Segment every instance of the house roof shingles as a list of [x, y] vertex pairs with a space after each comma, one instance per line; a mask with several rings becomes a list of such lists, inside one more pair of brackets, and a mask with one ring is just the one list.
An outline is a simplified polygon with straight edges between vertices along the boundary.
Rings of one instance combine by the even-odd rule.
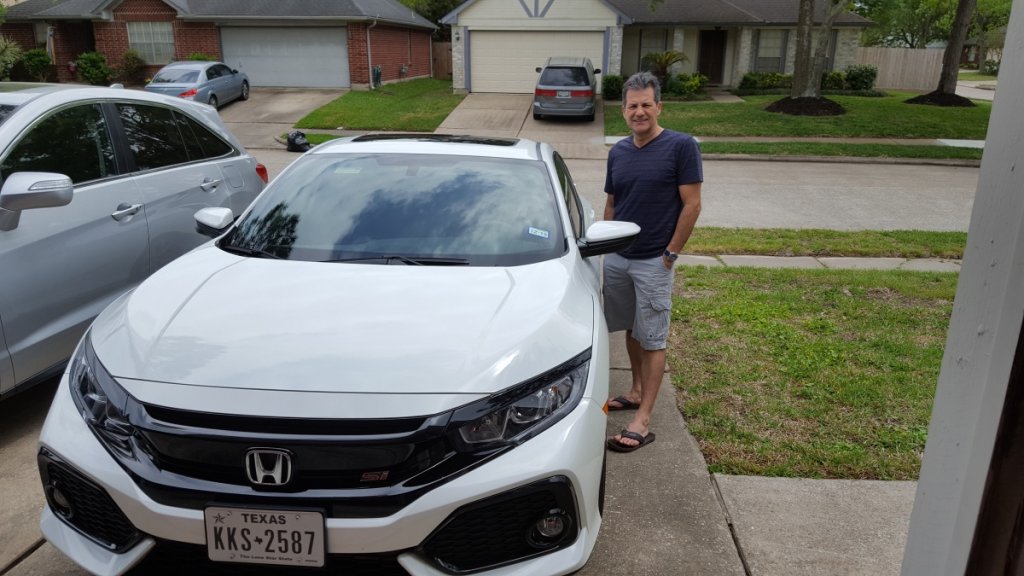
[[[671, 24], [752, 26], [795, 25], [799, 18], [799, 2], [794, 0], [664, 0], [651, 11], [649, 0], [603, 0], [633, 20], [633, 24]], [[847, 12], [837, 18], [835, 25], [858, 26], [869, 26], [870, 21], [858, 15]], [[816, 6], [816, 21], [820, 21], [825, 9], [825, 2], [817, 1]]]
[[[190, 20], [305, 19], [314, 20], [377, 21], [414, 27], [432, 29], [437, 27], [417, 13], [393, 0], [163, 0], [170, 6], [176, 9], [181, 18]], [[8, 9], [6, 21], [61, 19], [73, 18], [82, 19], [99, 19], [105, 6], [118, 3], [109, 0], [27, 0]]]

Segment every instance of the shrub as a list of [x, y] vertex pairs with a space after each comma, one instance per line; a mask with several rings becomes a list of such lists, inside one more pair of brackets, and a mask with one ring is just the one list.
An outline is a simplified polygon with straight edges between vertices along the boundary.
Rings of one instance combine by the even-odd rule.
[[84, 52], [75, 60], [75, 64], [79, 78], [92, 85], [105, 85], [109, 83], [110, 79], [114, 74], [114, 70], [108, 65], [104, 55], [97, 52]]
[[136, 50], [130, 49], [124, 53], [118, 69], [118, 77], [129, 84], [134, 84], [138, 85], [145, 84], [147, 69], [147, 63]]
[[1000, 67], [1000, 61], [994, 60], [986, 60], [980, 69], [980, 72], [985, 75], [996, 76], [998, 75]]
[[624, 81], [623, 77], [619, 75], [615, 75], [607, 74], [602, 77], [602, 97], [606, 100], [617, 100], [621, 98]]
[[843, 72], [834, 71], [822, 73], [821, 90], [841, 90], [845, 89], [845, 80]]
[[698, 73], [691, 74], [681, 73], [670, 78], [665, 92], [673, 96], [690, 97], [702, 92], [707, 84], [708, 79], [705, 75]]
[[49, 78], [51, 71], [51, 62], [45, 49], [37, 48], [24, 52], [22, 59], [22, 63], [27, 73], [35, 80], [41, 82], [46, 82]]
[[641, 68], [652, 72], [658, 79], [662, 87], [666, 88], [671, 79], [669, 76], [669, 70], [674, 64], [688, 61], [688, 57], [684, 53], [672, 50], [662, 52], [654, 52], [644, 55], [641, 60]]
[[15, 41], [5, 37], [0, 37], [0, 78], [9, 79], [9, 75], [12, 68], [22, 58], [22, 50], [19, 44]]
[[878, 74], [878, 68], [872, 65], [855, 65], [847, 68], [845, 75], [845, 82], [848, 90], [863, 91], [872, 90]]
[[792, 76], [787, 74], [777, 73], [755, 72], [747, 72], [741, 80], [739, 87], [740, 90], [751, 89], [763, 90], [764, 89], [787, 89], [792, 87]]
[[191, 61], [214, 61], [217, 59], [207, 54], [200, 52], [194, 52], [189, 54], [187, 59]]

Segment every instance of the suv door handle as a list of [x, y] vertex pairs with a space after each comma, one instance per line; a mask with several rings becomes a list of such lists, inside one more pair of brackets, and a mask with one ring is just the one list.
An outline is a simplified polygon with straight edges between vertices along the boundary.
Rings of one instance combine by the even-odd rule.
[[121, 203], [111, 215], [113, 219], [120, 222], [136, 214], [141, 208], [143, 204], [136, 204], [130, 205], [126, 203]]
[[222, 183], [221, 179], [212, 180], [209, 178], [205, 178], [203, 182], [200, 184], [200, 188], [205, 191], [210, 191], [216, 189], [216, 187]]

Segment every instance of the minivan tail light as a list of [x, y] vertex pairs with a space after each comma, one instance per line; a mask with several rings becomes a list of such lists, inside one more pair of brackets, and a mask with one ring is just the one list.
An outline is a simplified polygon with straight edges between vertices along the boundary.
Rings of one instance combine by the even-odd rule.
[[571, 94], [572, 97], [586, 97], [588, 98], [593, 96], [593, 90], [583, 90], [581, 91], [572, 91]]
[[259, 177], [265, 184], [269, 182], [269, 178], [268, 171], [265, 165], [261, 163], [256, 163], [256, 172]]
[[535, 96], [548, 97], [555, 97], [557, 90], [539, 89], [539, 88], [535, 90]]
[[194, 88], [179, 94], [178, 96], [182, 98], [193, 98], [195, 97], [197, 93], [197, 89]]

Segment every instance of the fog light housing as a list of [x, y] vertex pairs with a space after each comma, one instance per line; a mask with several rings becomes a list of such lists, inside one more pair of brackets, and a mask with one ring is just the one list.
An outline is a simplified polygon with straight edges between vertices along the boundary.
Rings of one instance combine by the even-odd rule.
[[50, 500], [56, 513], [62, 517], [70, 519], [73, 515], [72, 505], [68, 497], [63, 493], [59, 482], [54, 482], [49, 488], [50, 496]]
[[541, 550], [547, 549], [558, 544], [568, 532], [571, 524], [571, 518], [562, 509], [551, 509], [534, 523], [527, 536], [527, 543], [532, 547]]

